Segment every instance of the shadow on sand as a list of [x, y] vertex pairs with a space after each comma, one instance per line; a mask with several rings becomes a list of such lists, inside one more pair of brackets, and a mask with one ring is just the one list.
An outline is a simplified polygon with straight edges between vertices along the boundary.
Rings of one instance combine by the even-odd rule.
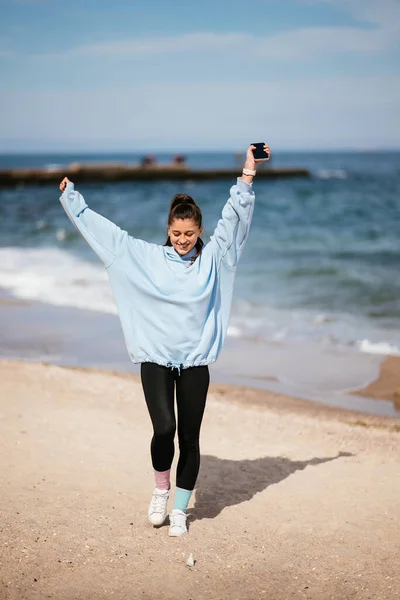
[[242, 460], [238, 461], [221, 459], [211, 455], [202, 455], [200, 471], [196, 486], [196, 498], [194, 508], [189, 511], [191, 521], [200, 520], [206, 518], [213, 519], [226, 507], [235, 505], [249, 500], [257, 493], [262, 491], [272, 484], [278, 483], [297, 471], [302, 470], [309, 466], [314, 466], [343, 457], [354, 456], [350, 453], [340, 452], [336, 457], [316, 458], [305, 461], [292, 461], [284, 457], [265, 457], [252, 460]]

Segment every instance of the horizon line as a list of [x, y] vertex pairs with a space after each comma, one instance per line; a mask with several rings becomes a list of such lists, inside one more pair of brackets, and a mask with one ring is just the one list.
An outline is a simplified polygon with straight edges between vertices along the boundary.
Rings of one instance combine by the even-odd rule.
[[[151, 149], [145, 148], [143, 149], [134, 149], [130, 150], [126, 149], [73, 149], [69, 150], [43, 149], [34, 150], [24, 149], [0, 150], [0, 155], [42, 155], [47, 154], [65, 155], [76, 154], [78, 155], [91, 154], [105, 155], [110, 154], [139, 154], [144, 153], [148, 154], [167, 153], [186, 153], [190, 154], [203, 153], [230, 153], [234, 154], [241, 153], [245, 153], [246, 149], [240, 150], [236, 148], [202, 149], [173, 148], [169, 149]], [[274, 153], [345, 153], [345, 152], [370, 154], [376, 152], [384, 153], [385, 152], [400, 152], [400, 146], [398, 147], [356, 147], [330, 148], [281, 148], [274, 150]]]

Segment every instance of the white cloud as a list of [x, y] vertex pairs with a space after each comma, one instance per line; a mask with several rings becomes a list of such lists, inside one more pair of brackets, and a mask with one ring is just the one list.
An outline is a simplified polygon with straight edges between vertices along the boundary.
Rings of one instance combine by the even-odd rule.
[[[399, 47], [400, 31], [400, 3], [393, 0], [383, 0], [379, 2], [367, 0], [335, 0], [334, 7], [351, 14], [359, 21], [359, 26], [333, 26], [305, 27], [283, 31], [264, 36], [238, 33], [227, 33], [199, 32], [172, 36], [144, 37], [78, 45], [69, 49], [49, 54], [31, 52], [29, 56], [22, 57], [26, 64], [45, 72], [49, 65], [58, 62], [68, 67], [79, 62], [79, 66], [108, 64], [124, 65], [128, 62], [138, 65], [142, 70], [146, 68], [146, 62], [153, 69], [158, 60], [169, 56], [173, 60], [182, 60], [181, 66], [188, 63], [194, 73], [200, 63], [213, 65], [212, 60], [223, 61], [224, 67], [229, 67], [233, 72], [235, 64], [244, 64], [264, 66], [319, 65], [324, 64], [327, 59], [338, 56], [375, 56]], [[15, 54], [5, 48], [0, 53], [0, 58], [15, 58]], [[302, 5], [306, 2], [333, 4], [333, 0], [301, 0]]]
[[70, 56], [88, 56], [129, 58], [158, 55], [168, 53], [195, 52], [205, 50], [212, 51], [216, 49], [230, 49], [246, 41], [247, 36], [239, 34], [194, 33], [177, 36], [168, 36], [156, 38], [146, 38], [102, 43], [98, 43], [76, 47], [66, 53]]
[[368, 16], [375, 26], [367, 28], [346, 26], [309, 27], [284, 31], [266, 36], [259, 36], [239, 33], [219, 34], [207, 32], [192, 33], [174, 36], [139, 38], [88, 44], [75, 47], [59, 54], [46, 57], [52, 59], [102, 59], [123, 61], [151, 59], [155, 56], [175, 55], [196, 56], [212, 55], [216, 53], [218, 57], [233, 58], [239, 56], [247, 60], [257, 60], [279, 62], [305, 61], [318, 62], [329, 56], [344, 54], [376, 54], [399, 46], [400, 18], [392, 20], [387, 13], [385, 17], [375, 9], [361, 11], [363, 15]]
[[101, 43], [76, 47], [63, 55], [71, 57], [101, 57], [125, 59], [150, 57], [157, 55], [188, 53], [212, 53], [216, 51], [220, 53], [239, 54], [250, 59], [258, 58], [284, 61], [308, 58], [321, 58], [321, 54], [334, 54], [350, 52], [369, 53], [376, 52], [383, 49], [393, 42], [379, 32], [374, 32], [346, 27], [321, 27], [319, 28], [305, 28], [272, 35], [266, 38], [242, 34], [218, 34], [206, 33], [186, 34], [181, 36]]
[[[3, 138], [16, 138], [16, 131], [23, 132], [25, 139], [35, 139], [59, 149], [84, 147], [88, 149], [127, 148], [240, 148], [252, 139], [265, 137], [273, 146], [281, 148], [335, 148], [369, 146], [398, 147], [400, 142], [400, 84], [396, 77], [309, 79], [278, 83], [256, 82], [244, 85], [215, 83], [203, 84], [153, 84], [92, 92], [71, 91], [46, 93], [37, 91], [22, 95], [10, 92], [3, 95], [4, 110], [0, 114], [0, 128]], [[264, 102], [254, 103], [251, 98], [263, 98]]]
[[[259, 36], [235, 32], [229, 33], [197, 32], [173, 36], [143, 37], [78, 45], [67, 50], [51, 54], [31, 52], [28, 58], [36, 60], [79, 60], [136, 61], [151, 60], [155, 57], [173, 55], [200, 57], [215, 54], [218, 58], [223, 57], [234, 60], [238, 56], [251, 61], [257, 60], [286, 63], [296, 62], [320, 62], [330, 56], [349, 54], [372, 55], [399, 47], [400, 33], [400, 3], [396, 0], [299, 0], [299, 4], [332, 4], [338, 10], [350, 14], [359, 22], [357, 26], [327, 26], [305, 27], [287, 30], [265, 36]], [[18, 0], [41, 2], [48, 0]], [[9, 58], [13, 52], [6, 49]]]
[[[362, 56], [368, 59], [398, 47], [400, 21], [397, 17], [400, 5], [390, 0], [373, 3], [368, 0], [336, 0], [334, 6], [351, 13], [361, 26], [308, 27], [261, 36], [237, 33], [221, 34], [207, 32], [86, 44], [56, 54], [24, 56], [21, 71], [13, 68], [13, 77], [21, 91], [17, 92], [3, 79], [0, 118], [1, 139], [37, 139], [46, 144], [77, 146], [81, 143], [90, 148], [105, 147], [108, 140], [116, 147], [168, 148], [187, 147], [241, 146], [264, 131], [271, 142], [281, 147], [374, 146], [400, 146], [400, 84], [398, 76], [377, 76], [376, 70], [386, 57], [375, 65], [375, 75], [367, 76], [330, 77], [326, 66], [330, 57]], [[314, 3], [334, 0], [307, 0]], [[0, 49], [0, 57], [7, 52]]]
[[386, 30], [393, 31], [391, 30], [400, 31], [400, 4], [398, 0], [305, 0], [309, 3], [316, 4], [332, 4], [336, 9], [351, 15], [360, 22], [364, 21]]
[[293, 60], [309, 60], [318, 61], [330, 55], [353, 53], [369, 54], [380, 52], [393, 43], [379, 32], [362, 30], [349, 27], [315, 27], [313, 28], [304, 28], [271, 36], [258, 44], [257, 53], [265, 59], [292, 61]]

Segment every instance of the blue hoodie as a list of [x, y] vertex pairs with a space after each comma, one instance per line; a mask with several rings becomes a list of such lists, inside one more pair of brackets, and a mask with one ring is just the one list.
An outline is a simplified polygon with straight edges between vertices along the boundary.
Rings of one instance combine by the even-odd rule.
[[152, 362], [177, 369], [210, 364], [216, 361], [223, 344], [227, 329], [237, 265], [249, 232], [254, 206], [255, 197], [251, 186], [238, 177], [236, 185], [232, 186], [229, 198], [222, 211], [222, 215], [211, 238], [193, 264], [189, 260], [197, 253], [195, 248], [183, 257], [171, 246], [163, 246], [137, 239], [89, 208], [81, 194], [74, 190], [74, 184], [68, 183], [60, 201], [70, 219], [102, 261], [108, 273], [119, 315], [129, 356], [134, 363]]

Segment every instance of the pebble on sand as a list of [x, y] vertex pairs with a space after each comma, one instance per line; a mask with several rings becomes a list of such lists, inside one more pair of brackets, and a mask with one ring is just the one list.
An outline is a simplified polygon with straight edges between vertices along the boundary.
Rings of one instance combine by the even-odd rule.
[[186, 562], [186, 566], [193, 567], [195, 563], [195, 561], [193, 557], [193, 554], [191, 553], [188, 558]]

